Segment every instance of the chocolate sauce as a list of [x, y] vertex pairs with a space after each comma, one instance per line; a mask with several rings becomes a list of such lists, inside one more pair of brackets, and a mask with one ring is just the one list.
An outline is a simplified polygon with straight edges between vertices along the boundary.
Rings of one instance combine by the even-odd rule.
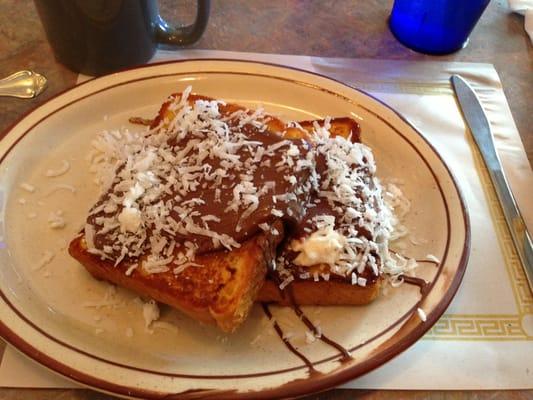
[[430, 263], [436, 265], [434, 266], [439, 266], [440, 264], [440, 262], [434, 260], [426, 259], [416, 259], [414, 260], [418, 263]]
[[[326, 198], [317, 196], [317, 193], [312, 193], [312, 198], [313, 206], [307, 209], [305, 214], [293, 233], [293, 238], [299, 238], [308, 236], [307, 230], [316, 231], [315, 217], [322, 215], [334, 216], [336, 221], [339, 221], [341, 216], [347, 212], [345, 208], [335, 206]], [[316, 168], [317, 174], [321, 177], [320, 181], [323, 182], [328, 170], [326, 156], [319, 152], [316, 156]], [[359, 174], [363, 176], [369, 187], [372, 186], [372, 181], [370, 171], [353, 162], [350, 167]], [[359, 236], [363, 236], [369, 240], [373, 240], [371, 233], [362, 226], [356, 225], [355, 227]], [[334, 182], [329, 182], [327, 187], [322, 187], [321, 190], [334, 191]], [[364, 198], [363, 194], [359, 192], [357, 194], [359, 198]], [[342, 228], [337, 225], [335, 229]]]
[[142, 125], [145, 126], [151, 126], [154, 120], [152, 119], [148, 119], [140, 117], [130, 117], [128, 121], [132, 124]]
[[[250, 215], [245, 218], [241, 218], [243, 210], [233, 211], [224, 211], [231, 202], [234, 195], [232, 188], [234, 183], [232, 178], [223, 179], [218, 187], [220, 191], [217, 198], [217, 193], [213, 187], [203, 187], [205, 181], [200, 176], [198, 188], [188, 192], [178, 201], [174, 193], [169, 198], [178, 203], [200, 198], [206, 203], [194, 206], [195, 212], [202, 216], [209, 215], [215, 215], [220, 220], [208, 222], [210, 230], [231, 237], [240, 244], [260, 232], [259, 224], [265, 223], [270, 226], [280, 218], [271, 213], [272, 209], [277, 209], [284, 214], [282, 218], [287, 225], [296, 225], [301, 217], [303, 200], [301, 195], [289, 202], [273, 201], [272, 197], [287, 194], [294, 194], [298, 184], [291, 184], [284, 179], [284, 175], [289, 174], [295, 176], [299, 183], [306, 181], [309, 172], [292, 170], [280, 172], [273, 168], [258, 168], [253, 174], [253, 183], [259, 190], [269, 182], [274, 182], [275, 187], [266, 194], [259, 196], [257, 209]], [[180, 238], [179, 234], [173, 237], [175, 239], [190, 240], [198, 246], [197, 254], [213, 251], [220, 249], [220, 245], [215, 245], [210, 237], [188, 233]], [[247, 134], [247, 140], [261, 142], [264, 147], [281, 142], [279, 136], [273, 133], [252, 131]], [[283, 158], [283, 152], [278, 152], [267, 158], [273, 166]], [[301, 152], [306, 152], [307, 148], [298, 140], [295, 144]], [[216, 160], [208, 161], [214, 170], [218, 168], [220, 163]], [[180, 214], [172, 210], [169, 215], [176, 220], [180, 219]], [[244, 149], [237, 152], [238, 156], [245, 157], [248, 150]]]
[[274, 329], [285, 345], [289, 350], [303, 361], [308, 369], [310, 377], [318, 375], [321, 375], [321, 373], [315, 369], [311, 361], [295, 348], [290, 342], [284, 335], [282, 330], [278, 323], [273, 318], [271, 311], [266, 303], [262, 303], [263, 310], [269, 319], [274, 322]]
[[[292, 307], [296, 314], [313, 333], [316, 336], [323, 342], [336, 349], [337, 349], [342, 356], [340, 360], [342, 362], [347, 362], [353, 359], [351, 355], [348, 350], [338, 343], [328, 337], [322, 333], [318, 331], [317, 327], [310, 321], [297, 304], [293, 302], [293, 307]], [[292, 288], [290, 288], [288, 292], [292, 292]]]
[[405, 283], [417, 286], [420, 288], [420, 291], [423, 296], [428, 293], [429, 287], [430, 287], [428, 282], [421, 278], [408, 276], [404, 275], [400, 275], [400, 277]]
[[[297, 226], [305, 213], [305, 205], [309, 196], [309, 168], [297, 168], [295, 164], [291, 166], [287, 163], [289, 146], [285, 144], [271, 154], [262, 156], [260, 161], [255, 161], [256, 151], [254, 146], [243, 145], [232, 155], [241, 159], [243, 166], [238, 170], [224, 167], [224, 158], [206, 157], [201, 169], [196, 168], [190, 175], [195, 175], [193, 185], [182, 194], [172, 190], [168, 193], [163, 193], [157, 201], [162, 200], [169, 211], [169, 216], [175, 221], [181, 221], [183, 217], [181, 212], [173, 209], [189, 202], [201, 200], [189, 207], [191, 217], [197, 227], [205, 225], [201, 217], [212, 216], [207, 229], [220, 235], [225, 235], [241, 243], [261, 232], [260, 224], [271, 226], [281, 218], [287, 227]], [[247, 141], [262, 149], [288, 142], [298, 153], [300, 158], [305, 158], [310, 148], [309, 144], [301, 140], [284, 139], [279, 134], [258, 128], [251, 124], [240, 126], [238, 119], [230, 119], [226, 121], [231, 135], [236, 131], [243, 133]], [[227, 210], [234, 200], [237, 184], [242, 184], [242, 175], [247, 175], [258, 191], [265, 190], [262, 194], [257, 193], [257, 205], [255, 210], [244, 218], [245, 207], [238, 205], [238, 209]], [[170, 234], [162, 233], [170, 241], [175, 240], [177, 249], [185, 240], [194, 243], [197, 254], [220, 250], [223, 246], [204, 234], [185, 231]], [[100, 217], [108, 217], [118, 216], [123, 209], [120, 205], [111, 215], [100, 212], [89, 216], [87, 222], [96, 228], [94, 240], [95, 246], [100, 250], [115, 243], [114, 232], [99, 233], [104, 227], [96, 223]], [[203, 140], [204, 132], [195, 132], [193, 136], [189, 136], [182, 139], [170, 139], [167, 143], [175, 154], [182, 152], [194, 140]], [[121, 184], [121, 179], [117, 177], [108, 191], [94, 207], [97, 207], [109, 198], [110, 194], [122, 195], [121, 190], [114, 187]], [[208, 178], [206, 171], [224, 170], [226, 175], [218, 179]], [[220, 105], [219, 109], [222, 116], [227, 118], [236, 110]], [[200, 154], [194, 145], [186, 155]], [[134, 118], [132, 122], [146, 124], [148, 120]], [[149, 237], [153, 227], [147, 226], [146, 229]], [[162, 185], [166, 184], [165, 177], [159, 177]], [[273, 215], [272, 210], [278, 210], [280, 215]], [[151, 122], [151, 126], [157, 123], [157, 119]], [[113, 258], [118, 258], [118, 250]], [[287, 197], [283, 200], [275, 200], [283, 197]]]
[[269, 268], [268, 275], [275, 283], [283, 299], [287, 299], [286, 295], [288, 295], [289, 304], [295, 313], [313, 333], [319, 339], [326, 344], [338, 350], [342, 357], [341, 357], [340, 361], [344, 363], [353, 359], [348, 350], [341, 345], [320, 332], [316, 326], [308, 318], [295, 301], [294, 294], [292, 287], [290, 284], [282, 290], [279, 286], [281, 282], [278, 273], [271, 268]]

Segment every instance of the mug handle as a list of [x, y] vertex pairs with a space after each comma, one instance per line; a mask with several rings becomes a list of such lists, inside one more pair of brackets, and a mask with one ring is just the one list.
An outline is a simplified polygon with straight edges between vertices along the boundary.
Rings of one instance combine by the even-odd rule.
[[206, 28], [208, 20], [210, 8], [210, 0], [197, 0], [197, 12], [195, 22], [191, 25], [180, 27], [171, 27], [159, 14], [156, 26], [156, 41], [161, 44], [179, 46], [183, 46], [192, 44], [200, 38]]

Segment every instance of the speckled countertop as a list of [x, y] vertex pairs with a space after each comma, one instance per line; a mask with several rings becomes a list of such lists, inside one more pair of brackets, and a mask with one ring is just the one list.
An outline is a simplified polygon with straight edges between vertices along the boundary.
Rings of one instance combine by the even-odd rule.
[[[213, 0], [208, 29], [194, 48], [255, 52], [310, 55], [328, 57], [343, 57], [427, 61], [458, 61], [492, 63], [498, 72], [513, 115], [529, 159], [533, 164], [533, 47], [523, 28], [523, 17], [509, 12], [506, 0], [493, 0], [471, 36], [468, 46], [459, 52], [448, 56], [428, 56], [411, 51], [397, 42], [388, 29], [386, 20], [391, 8], [392, 0], [290, 0]], [[50, 81], [46, 91], [35, 100], [0, 98], [0, 133], [23, 114], [59, 92], [74, 85], [77, 75], [56, 62], [47, 42], [33, 3], [28, 0], [0, 0], [0, 78], [22, 69], [33, 69], [45, 75]], [[335, 390], [319, 395], [310, 396], [309, 399], [351, 399], [355, 396], [370, 399], [399, 398], [470, 399], [533, 399], [533, 391], [471, 392], [402, 392]], [[0, 399], [108, 399], [108, 396], [87, 390], [34, 390], [0, 389]], [[193, 1], [176, 2], [171, 0], [161, 0], [162, 14], [170, 21], [175, 21], [184, 13], [190, 17]]]

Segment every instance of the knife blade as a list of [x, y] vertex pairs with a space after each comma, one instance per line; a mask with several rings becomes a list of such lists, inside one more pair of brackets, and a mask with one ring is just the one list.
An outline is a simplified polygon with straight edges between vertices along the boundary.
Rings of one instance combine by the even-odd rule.
[[493, 136], [490, 125], [480, 102], [470, 85], [460, 75], [453, 75], [450, 79], [463, 116], [466, 121], [487, 168], [499, 200], [516, 249], [526, 275], [530, 290], [533, 294], [533, 247], [531, 238], [509, 186], [494, 146]]

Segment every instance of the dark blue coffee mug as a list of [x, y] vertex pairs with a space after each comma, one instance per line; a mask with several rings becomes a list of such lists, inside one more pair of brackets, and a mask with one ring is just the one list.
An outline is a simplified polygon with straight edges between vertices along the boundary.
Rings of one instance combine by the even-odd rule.
[[197, 0], [197, 11], [194, 23], [188, 26], [178, 27], [171, 27], [160, 17], [157, 0], [34, 0], [38, 12], [49, 42], [58, 61], [74, 71], [90, 75], [101, 75], [131, 66], [145, 63], [153, 56], [158, 44], [177, 46], [189, 45], [197, 41], [205, 30], [209, 16], [210, 0]]
[[431, 54], [446, 54], [454, 52], [464, 47], [471, 32], [487, 6], [490, 0], [395, 0], [389, 20], [389, 27], [396, 38], [404, 45], [416, 51]]

